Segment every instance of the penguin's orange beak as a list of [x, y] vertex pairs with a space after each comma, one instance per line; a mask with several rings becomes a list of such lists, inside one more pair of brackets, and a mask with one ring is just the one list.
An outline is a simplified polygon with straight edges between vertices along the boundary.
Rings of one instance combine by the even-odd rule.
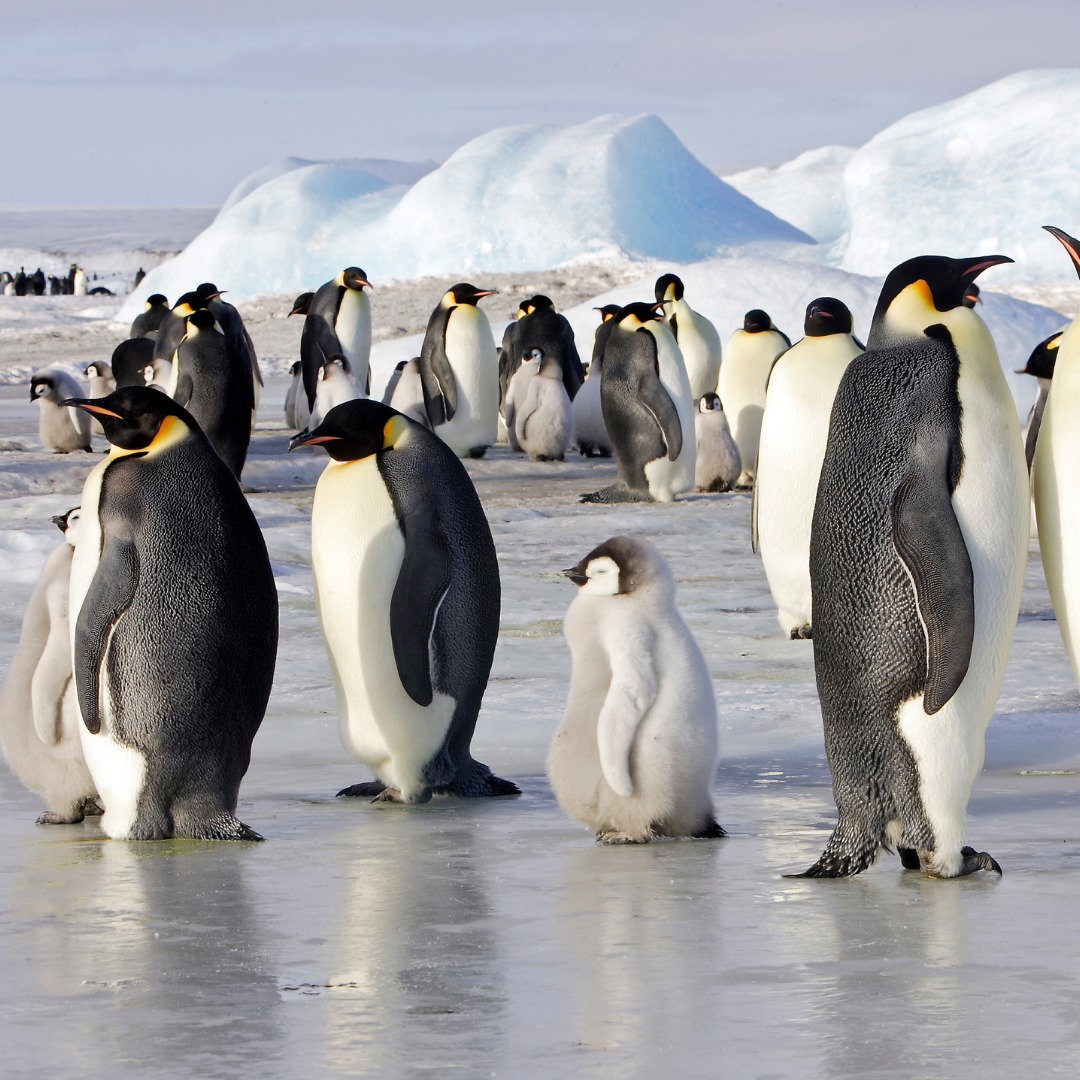
[[119, 414], [102, 406], [93, 405], [88, 402], [77, 399], [69, 399], [59, 403], [64, 406], [76, 407], [95, 414], [112, 417], [123, 420], [124, 418]]
[[333, 441], [340, 441], [341, 437], [334, 435], [324, 435], [316, 436], [310, 435], [306, 432], [301, 432], [290, 440], [288, 447], [288, 451], [306, 445], [311, 445]]
[[1080, 241], [1061, 230], [1055, 227], [1049, 226], [1042, 227], [1057, 239], [1065, 248], [1073, 262], [1079, 277], [1080, 275]]

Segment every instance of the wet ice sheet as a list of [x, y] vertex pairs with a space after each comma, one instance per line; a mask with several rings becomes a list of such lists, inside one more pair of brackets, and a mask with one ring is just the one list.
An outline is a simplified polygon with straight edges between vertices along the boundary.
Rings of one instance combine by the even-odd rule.
[[[532, 465], [501, 452], [469, 467], [488, 509], [504, 581], [502, 634], [474, 745], [477, 756], [526, 789], [519, 799], [391, 807], [333, 799], [334, 791], [367, 776], [337, 741], [332, 691], [314, 614], [307, 534], [310, 490], [252, 494], [268, 543], [281, 598], [282, 636], [275, 689], [241, 796], [240, 816], [269, 838], [264, 845], [134, 844], [102, 840], [98, 826], [35, 827], [39, 801], [0, 769], [0, 956], [0, 1029], [7, 1075], [262, 1077], [365, 1076], [1011, 1077], [1036, 1060], [1039, 1075], [1072, 1075], [1080, 1041], [1080, 942], [1069, 930], [1080, 850], [1077, 777], [1035, 774], [1072, 768], [1080, 747], [1080, 710], [1034, 547], [1010, 667], [971, 809], [971, 839], [1001, 860], [1006, 875], [937, 883], [901, 870], [894, 856], [849, 882], [791, 881], [781, 877], [814, 861], [834, 820], [813, 681], [811, 643], [781, 640], [758, 559], [749, 552], [746, 495], [688, 498], [669, 506], [583, 507], [573, 497], [609, 481], [611, 464]], [[606, 849], [562, 815], [541, 776], [546, 747], [561, 714], [570, 668], [559, 624], [574, 590], [557, 572], [617, 531], [648, 535], [667, 554], [679, 581], [679, 603], [706, 653], [720, 705], [722, 759], [715, 798], [730, 839]], [[0, 598], [0, 661], [13, 652], [35, 555], [61, 538], [46, 519], [71, 504], [61, 492], [0, 500], [0, 538], [23, 534], [21, 581], [7, 570]]]

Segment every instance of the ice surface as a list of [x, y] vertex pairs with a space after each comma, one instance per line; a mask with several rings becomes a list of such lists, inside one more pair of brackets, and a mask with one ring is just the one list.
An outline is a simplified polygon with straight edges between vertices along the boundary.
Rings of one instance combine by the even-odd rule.
[[149, 275], [123, 310], [133, 318], [146, 294], [157, 291], [174, 298], [193, 281], [211, 280], [236, 296], [317, 286], [348, 265], [361, 265], [374, 280], [451, 273], [537, 269], [577, 259], [616, 254], [688, 261], [714, 252], [718, 246], [759, 240], [808, 241], [807, 236], [729, 187], [692, 156], [666, 125], [655, 116], [622, 117], [612, 115], [567, 128], [528, 126], [496, 129], [471, 141], [410, 188], [392, 187], [376, 193], [358, 171], [329, 165], [305, 166], [267, 181], [226, 212], [177, 258]]

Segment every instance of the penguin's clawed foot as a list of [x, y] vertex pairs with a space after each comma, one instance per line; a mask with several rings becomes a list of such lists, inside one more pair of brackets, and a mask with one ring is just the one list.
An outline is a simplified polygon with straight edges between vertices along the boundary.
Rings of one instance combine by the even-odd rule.
[[696, 832], [692, 834], [692, 839], [708, 839], [721, 838], [727, 835], [725, 831], [722, 827], [715, 819], [710, 817]]
[[366, 797], [370, 798], [379, 796], [385, 791], [387, 786], [379, 780], [356, 784], [345, 788], [337, 792], [337, 797]]
[[586, 503], [596, 503], [651, 502], [655, 501], [648, 491], [641, 491], [630, 488], [624, 484], [618, 483], [595, 492], [582, 494], [579, 502]]
[[46, 811], [40, 814], [36, 820], [36, 824], [40, 825], [61, 824], [76, 824], [84, 821], [84, 813], [81, 807], [77, 807], [68, 815], [61, 814], [51, 811]]
[[178, 837], [200, 840], [236, 841], [263, 841], [264, 837], [239, 820], [233, 814], [225, 813], [218, 817], [188, 829], [181, 830], [174, 833]]
[[[985, 870], [994, 872], [1001, 876], [1002, 870], [1000, 866], [992, 856], [985, 852], [979, 852], [969, 846], [964, 846], [961, 850], [962, 859], [958, 870], [954, 877], [966, 876], [981, 870]], [[918, 854], [924, 876], [939, 878], [943, 876], [935, 866], [933, 852], [920, 850]]]
[[478, 459], [483, 458], [488, 447], [485, 445], [468, 448], [468, 454], [471, 459]]
[[812, 639], [812, 628], [808, 623], [798, 627], [793, 627], [790, 632], [790, 640]]
[[100, 800], [100, 796], [96, 797], [92, 796], [85, 799], [82, 806], [83, 814], [88, 817], [103, 815], [105, 811], [104, 807]]
[[613, 830], [612, 831], [602, 832], [597, 834], [597, 842], [603, 845], [617, 845], [640, 844], [649, 843], [653, 838], [650, 832], [642, 836], [633, 836], [627, 833]]
[[398, 789], [386, 787], [370, 801], [373, 803], [391, 803], [403, 805], [412, 805], [425, 803], [432, 799], [432, 789], [424, 789], [411, 796], [406, 796]]
[[912, 848], [898, 847], [898, 852], [901, 862], [903, 868], [907, 870], [921, 870], [921, 862], [917, 850]]

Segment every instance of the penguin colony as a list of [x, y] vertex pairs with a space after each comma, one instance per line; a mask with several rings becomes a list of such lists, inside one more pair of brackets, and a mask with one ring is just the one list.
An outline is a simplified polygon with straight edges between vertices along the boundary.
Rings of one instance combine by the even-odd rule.
[[[321, 446], [328, 454], [312, 508], [312, 557], [318, 615], [336, 691], [342, 744], [376, 776], [338, 794], [414, 805], [438, 795], [509, 796], [520, 792], [471, 756], [470, 746], [497, 643], [501, 587], [491, 532], [462, 458], [481, 458], [504, 431], [509, 447], [539, 462], [562, 459], [573, 444], [583, 456], [614, 456], [618, 479], [582, 502], [667, 502], [686, 492], [753, 488], [751, 543], [761, 555], [785, 637], [811, 640], [839, 821], [819, 859], [799, 877], [849, 877], [895, 848], [904, 867], [945, 879], [1000, 868], [993, 857], [966, 845], [964, 817], [1016, 621], [1026, 553], [1030, 472], [1048, 582], [1074, 674], [1080, 684], [1080, 557], [1069, 540], [1080, 531], [1080, 490], [1073, 465], [1080, 453], [1080, 320], [1037, 346], [1024, 370], [1039, 380], [1039, 395], [1022, 437], [991, 335], [977, 313], [979, 274], [1009, 258], [923, 256], [900, 264], [885, 280], [865, 347], [842, 300], [823, 296], [807, 305], [803, 338], [793, 346], [762, 309], [750, 310], [722, 352], [715, 326], [688, 305], [679, 277], [657, 279], [653, 301], [601, 308], [587, 372], [566, 320], [543, 295], [522, 302], [498, 349], [479, 301], [493, 293], [465, 282], [446, 290], [431, 314], [420, 356], [399, 364], [379, 401], [371, 397], [369, 279], [352, 266], [292, 306], [306, 321], [285, 407], [293, 447]], [[57, 451], [89, 450], [93, 418], [111, 446], [85, 483], [81, 507], [55, 520], [64, 533], [28, 605], [21, 642], [0, 694], [0, 742], [13, 769], [47, 804], [41, 823], [71, 823], [99, 813], [110, 837], [260, 839], [236, 817], [237, 794], [272, 685], [277, 635], [277, 597], [263, 540], [239, 485], [262, 379], [241, 316], [209, 282], [175, 301], [152, 295], [110, 363], [89, 366], [90, 398], [59, 368], [34, 374], [43, 443]], [[716, 706], [706, 661], [675, 604], [675, 581], [660, 551], [639, 537], [611, 536], [562, 573], [578, 588], [564, 622], [573, 667], [564, 715], [549, 752], [548, 775], [559, 804], [606, 844], [642, 843], [661, 837], [722, 838], [710, 793], [718, 756]], [[1050, 228], [1079, 270], [1080, 241]]]

